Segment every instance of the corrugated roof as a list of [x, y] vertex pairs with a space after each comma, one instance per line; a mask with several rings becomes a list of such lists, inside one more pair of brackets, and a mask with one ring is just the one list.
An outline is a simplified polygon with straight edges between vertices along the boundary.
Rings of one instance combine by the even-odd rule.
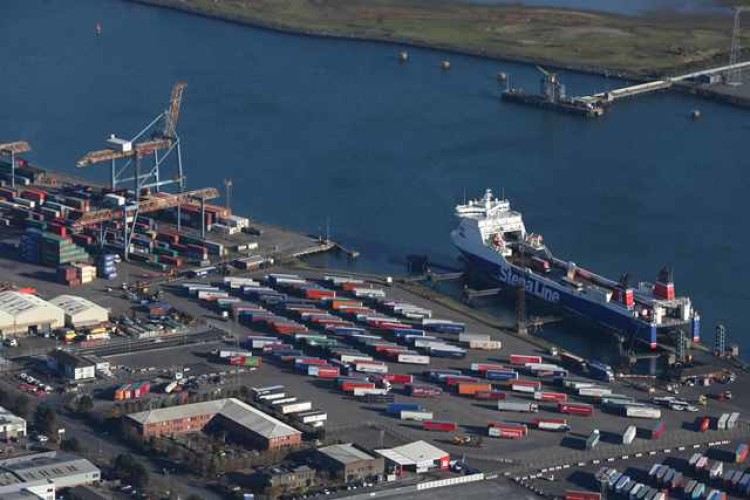
[[26, 483], [42, 480], [53, 480], [73, 475], [100, 472], [98, 468], [86, 459], [69, 453], [52, 451], [53, 452], [40, 453], [2, 460], [0, 460], [0, 475], [4, 478], [12, 475], [19, 480]]
[[272, 438], [300, 434], [300, 431], [257, 409], [237, 399], [229, 398], [205, 402], [183, 405], [131, 414], [129, 418], [141, 424], [153, 424], [172, 420], [209, 414], [222, 416], [267, 438]]
[[5, 291], [0, 294], [0, 311], [2, 311], [11, 317], [11, 321], [16, 317], [37, 310], [53, 310], [58, 314], [63, 314], [60, 308], [34, 295], [21, 293], [14, 291]]
[[351, 443], [341, 444], [332, 445], [318, 449], [319, 452], [338, 462], [346, 464], [364, 460], [371, 460], [375, 458], [357, 448]]
[[107, 309], [83, 297], [71, 295], [61, 295], [49, 301], [52, 304], [61, 308], [67, 315], [75, 315], [92, 310], [109, 314]]
[[450, 454], [424, 441], [417, 441], [412, 443], [389, 449], [374, 450], [379, 454], [400, 465], [415, 465], [420, 463], [437, 461]]

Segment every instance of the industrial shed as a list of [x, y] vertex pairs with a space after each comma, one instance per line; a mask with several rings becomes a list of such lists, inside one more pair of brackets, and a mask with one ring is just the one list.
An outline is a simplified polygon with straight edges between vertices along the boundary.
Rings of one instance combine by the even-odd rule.
[[34, 295], [13, 291], [0, 292], [0, 333], [4, 337], [8, 335], [34, 333], [64, 326], [65, 315], [62, 309]]
[[87, 299], [79, 296], [69, 295], [60, 295], [49, 302], [60, 308], [64, 311], [65, 324], [70, 327], [75, 328], [103, 323], [109, 320], [109, 312], [106, 308], [102, 307]]

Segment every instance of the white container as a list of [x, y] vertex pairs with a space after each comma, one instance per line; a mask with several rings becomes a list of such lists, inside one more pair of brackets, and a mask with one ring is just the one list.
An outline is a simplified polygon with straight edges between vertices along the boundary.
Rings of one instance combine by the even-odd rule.
[[477, 340], [469, 342], [469, 349], [488, 350], [502, 350], [502, 342], [495, 340], [490, 340], [484, 341]]
[[538, 405], [534, 403], [524, 402], [506, 401], [500, 400], [497, 404], [498, 410], [503, 411], [530, 412], [528, 413], [538, 412]]
[[293, 397], [289, 396], [291, 397], [286, 397], [273, 400], [270, 402], [272, 406], [276, 406], [276, 407], [290, 404], [295, 403], [298, 401], [298, 397]]
[[356, 397], [360, 397], [370, 395], [388, 395], [388, 390], [384, 388], [371, 388], [355, 387], [352, 394]]
[[661, 410], [657, 408], [636, 406], [629, 405], [624, 407], [624, 412], [626, 417], [634, 418], [661, 419]]
[[298, 413], [303, 411], [307, 411], [312, 409], [312, 403], [308, 401], [306, 402], [299, 402], [281, 406], [281, 410], [282, 414], [287, 414]]
[[433, 413], [428, 411], [402, 410], [400, 413], [400, 419], [403, 420], [421, 421], [433, 419]]
[[397, 363], [411, 364], [428, 365], [430, 362], [430, 357], [425, 355], [405, 354], [399, 354], [397, 358]]
[[300, 412], [297, 416], [303, 423], [307, 423], [322, 422], [327, 420], [327, 413], [320, 411], [310, 411], [308, 412]]
[[631, 445], [634, 440], [636, 436], [637, 432], [637, 428], [632, 425], [627, 427], [623, 433], [622, 440], [622, 444], [627, 445]]
[[341, 354], [340, 357], [340, 361], [346, 363], [350, 363], [360, 361], [372, 361], [373, 359], [372, 357], [364, 354]]
[[536, 388], [530, 386], [513, 384], [511, 386], [511, 390], [515, 392], [518, 392], [534, 394], [536, 392]]
[[578, 389], [578, 396], [595, 397], [602, 397], [611, 395], [612, 393], [611, 389], [600, 388], [596, 387], [586, 387]]
[[355, 371], [366, 373], [373, 373], [384, 374], [388, 373], [388, 367], [386, 364], [372, 363], [355, 363]]

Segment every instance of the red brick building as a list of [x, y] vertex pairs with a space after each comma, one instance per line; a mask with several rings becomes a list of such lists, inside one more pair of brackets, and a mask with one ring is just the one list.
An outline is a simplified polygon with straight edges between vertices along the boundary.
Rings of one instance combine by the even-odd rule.
[[144, 439], [202, 431], [210, 422], [229, 430], [233, 437], [245, 441], [261, 449], [274, 449], [299, 445], [301, 441], [302, 433], [296, 429], [261, 411], [237, 399], [231, 398], [141, 412], [125, 416], [125, 427], [131, 435]]

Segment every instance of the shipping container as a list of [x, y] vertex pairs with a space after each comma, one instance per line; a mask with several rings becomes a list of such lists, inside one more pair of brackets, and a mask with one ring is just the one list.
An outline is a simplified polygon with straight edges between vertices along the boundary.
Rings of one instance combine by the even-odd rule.
[[398, 363], [409, 364], [413, 364], [428, 365], [430, 362], [430, 357], [425, 355], [405, 354], [398, 354], [396, 359]]
[[389, 382], [393, 384], [408, 384], [412, 383], [414, 379], [413, 375], [401, 374], [386, 374], [383, 378]]
[[490, 392], [492, 388], [491, 384], [474, 382], [459, 382], [456, 386], [458, 395], [474, 396], [478, 392]]
[[636, 418], [657, 419], [661, 419], [661, 410], [657, 408], [641, 406], [628, 405], [623, 407], [623, 415], [629, 418]]
[[537, 429], [542, 430], [556, 432], [566, 432], [571, 429], [568, 424], [566, 419], [549, 419], [535, 419], [531, 422]]
[[422, 422], [423, 429], [429, 431], [451, 432], [455, 432], [459, 429], [455, 422], [450, 422], [430, 420], [426, 420]]
[[622, 435], [622, 444], [627, 445], [631, 445], [634, 440], [636, 436], [637, 432], [637, 428], [633, 425], [629, 425], [624, 431]]
[[423, 410], [401, 410], [399, 414], [400, 420], [411, 420], [418, 421], [431, 420], [435, 417], [432, 412]]
[[498, 410], [503, 411], [528, 412], [534, 413], [538, 411], [538, 405], [535, 403], [519, 401], [503, 400], [499, 400], [497, 403]]
[[584, 404], [564, 403], [558, 403], [558, 412], [565, 413], [578, 416], [582, 416], [587, 417], [593, 415], [593, 406]]
[[663, 421], [659, 421], [651, 428], [650, 433], [650, 439], [654, 440], [659, 439], [663, 436], [666, 430], [666, 426]]
[[394, 415], [398, 415], [403, 410], [424, 411], [425, 409], [422, 405], [414, 403], [390, 403], [386, 409], [386, 413]]
[[412, 397], [436, 397], [441, 395], [443, 391], [438, 387], [422, 385], [408, 384], [405, 388], [408, 395]]
[[534, 399], [540, 401], [566, 403], [568, 398], [567, 394], [563, 393], [549, 392], [536, 391], [538, 392], [534, 392]]
[[749, 449], [748, 444], [744, 443], [740, 443], [737, 447], [735, 451], [735, 463], [739, 464], [744, 463], [747, 457]]
[[280, 406], [281, 413], [284, 414], [298, 413], [304, 411], [308, 411], [312, 409], [312, 403], [308, 401], [306, 402], [296, 402], [289, 404]]
[[506, 395], [503, 391], [491, 390], [489, 391], [479, 391], [474, 394], [475, 398], [479, 400], [502, 400], [506, 399]]
[[585, 447], [587, 450], [591, 450], [595, 448], [598, 444], [600, 439], [600, 433], [598, 429], [594, 429], [588, 437], [585, 442]]
[[524, 366], [528, 363], [542, 363], [543, 359], [539, 356], [527, 355], [515, 354], [511, 354], [509, 360], [512, 365]]
[[565, 500], [601, 500], [601, 493], [588, 492], [584, 491], [569, 491], [571, 490], [565, 492]]

